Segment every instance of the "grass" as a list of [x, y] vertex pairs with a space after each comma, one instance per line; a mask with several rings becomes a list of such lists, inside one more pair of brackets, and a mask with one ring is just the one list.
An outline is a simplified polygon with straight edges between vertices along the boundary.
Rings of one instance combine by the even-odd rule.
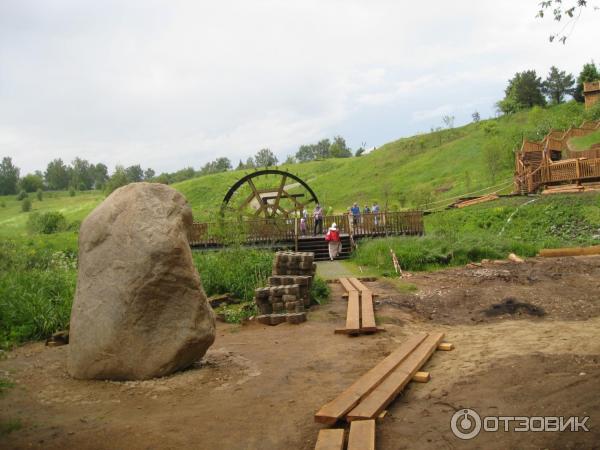
[[592, 145], [600, 143], [600, 130], [598, 130], [585, 136], [573, 138], [570, 139], [569, 142], [576, 150], [585, 150], [589, 149]]
[[594, 245], [600, 243], [600, 195], [592, 193], [539, 197], [534, 199], [521, 197], [507, 198], [463, 209], [450, 210], [426, 216], [426, 235], [422, 237], [398, 237], [362, 241], [353, 258], [354, 263], [367, 266], [385, 276], [395, 276], [394, 268], [389, 253], [390, 248], [394, 250], [404, 270], [432, 270], [449, 266], [455, 266], [485, 259], [503, 259], [512, 252], [522, 256], [535, 256], [541, 248]]

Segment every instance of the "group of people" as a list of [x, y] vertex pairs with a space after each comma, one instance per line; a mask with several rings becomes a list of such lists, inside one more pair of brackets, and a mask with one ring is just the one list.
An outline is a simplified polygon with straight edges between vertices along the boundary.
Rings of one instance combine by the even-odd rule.
[[[377, 202], [374, 202], [371, 208], [369, 205], [365, 205], [363, 211], [362, 209], [362, 214], [365, 215], [373, 214], [374, 225], [378, 225], [380, 208]], [[361, 223], [361, 210], [358, 204], [355, 202], [352, 207], [349, 208], [349, 212], [352, 216], [353, 220], [353, 225], [356, 226]]]
[[[334, 221], [324, 237], [329, 244], [329, 254], [331, 261], [341, 253], [341, 240], [339, 231]], [[312, 215], [314, 222], [312, 231], [314, 236], [323, 234], [323, 220], [325, 213], [323, 207], [318, 203], [314, 209]], [[362, 211], [362, 215], [373, 215], [374, 224], [378, 226], [380, 208], [377, 202], [374, 202], [372, 206], [366, 205]], [[356, 226], [361, 222], [361, 210], [356, 202], [349, 210], [348, 214], [352, 216], [353, 225]], [[300, 215], [300, 232], [303, 236], [307, 234], [307, 227], [309, 214], [305, 206]], [[333, 208], [329, 207], [327, 214], [332, 216]]]

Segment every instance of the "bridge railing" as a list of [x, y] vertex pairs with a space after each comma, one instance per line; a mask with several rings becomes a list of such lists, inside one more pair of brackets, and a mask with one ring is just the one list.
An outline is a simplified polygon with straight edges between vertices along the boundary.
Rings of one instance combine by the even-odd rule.
[[[306, 236], [313, 236], [315, 229], [315, 220], [312, 216], [306, 220], [304, 231], [299, 218], [250, 219], [252, 220], [210, 222], [204, 223], [194, 222], [189, 240], [192, 246], [220, 246], [233, 243], [248, 244], [255, 244], [288, 241], [293, 241]], [[355, 238], [371, 236], [392, 235], [420, 235], [424, 233], [423, 218], [423, 211], [405, 211], [401, 212], [386, 212], [363, 214], [356, 218], [347, 214], [323, 216], [322, 235], [335, 222], [341, 234], [349, 234]]]

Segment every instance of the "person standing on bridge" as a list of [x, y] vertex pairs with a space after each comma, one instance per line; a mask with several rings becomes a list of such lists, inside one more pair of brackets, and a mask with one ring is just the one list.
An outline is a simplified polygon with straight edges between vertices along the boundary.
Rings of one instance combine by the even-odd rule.
[[332, 261], [340, 254], [341, 250], [341, 240], [340, 235], [335, 222], [334, 222], [329, 229], [325, 237], [326, 241], [328, 241], [328, 247], [330, 259]]
[[354, 226], [358, 226], [360, 219], [360, 208], [357, 203], [356, 204], [355, 202], [351, 208], [351, 212], [353, 219], [353, 224]]
[[315, 208], [313, 213], [314, 223], [313, 235], [316, 236], [318, 230], [318, 234], [323, 234], [323, 210], [319, 203], [317, 204]]

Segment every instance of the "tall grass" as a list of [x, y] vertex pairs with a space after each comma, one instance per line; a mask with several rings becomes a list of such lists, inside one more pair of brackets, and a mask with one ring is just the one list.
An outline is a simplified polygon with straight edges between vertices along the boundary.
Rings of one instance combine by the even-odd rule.
[[361, 241], [354, 257], [356, 263], [368, 266], [383, 274], [392, 274], [394, 270], [390, 254], [390, 248], [395, 252], [403, 268], [409, 270], [429, 270], [447, 266], [460, 265], [483, 259], [493, 259], [506, 258], [507, 254], [512, 252], [522, 256], [534, 256], [542, 248], [591, 245], [600, 243], [600, 195], [592, 193], [558, 196], [540, 196], [531, 203], [531, 198], [509, 198], [458, 210], [450, 210], [426, 216], [426, 237], [400, 237]]
[[273, 255], [271, 251], [237, 247], [208, 252], [193, 252], [194, 262], [201, 277], [205, 293], [210, 296], [218, 294], [229, 293], [240, 299], [247, 301], [252, 300], [255, 287], [265, 286], [272, 269]]

